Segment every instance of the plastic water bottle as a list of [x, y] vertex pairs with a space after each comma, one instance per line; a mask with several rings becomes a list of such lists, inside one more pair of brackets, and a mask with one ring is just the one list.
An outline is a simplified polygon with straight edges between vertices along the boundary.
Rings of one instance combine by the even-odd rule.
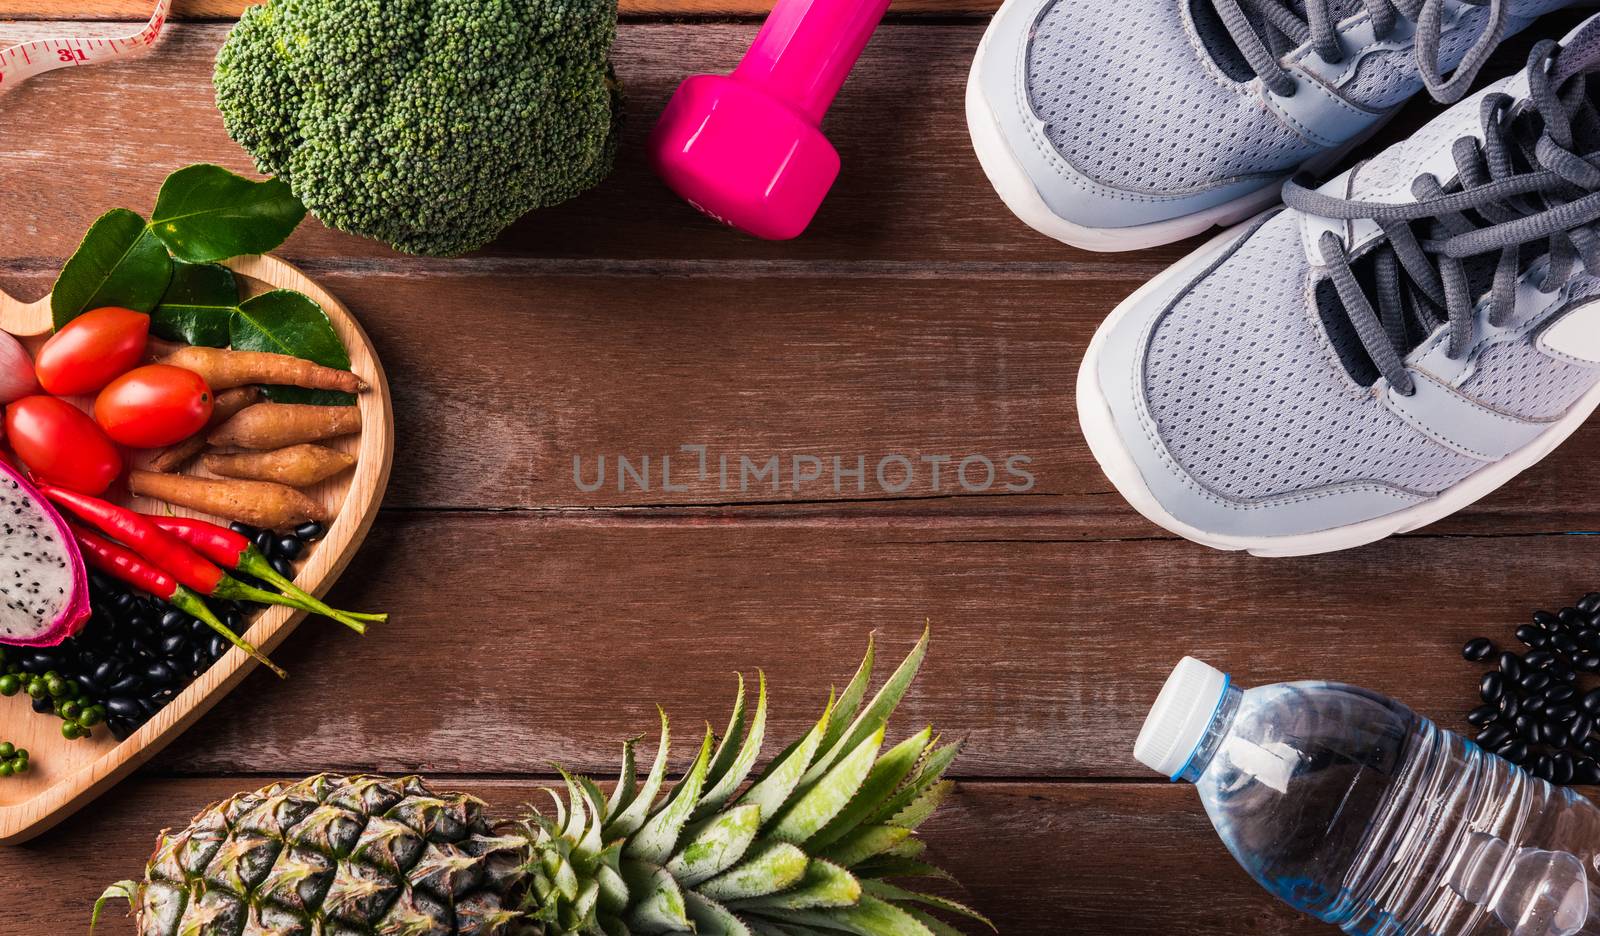
[[1135, 758], [1155, 770], [1195, 785], [1213, 825], [1236, 860], [1265, 888], [1295, 908], [1352, 933], [1442, 936], [1512, 933], [1521, 936], [1600, 934], [1600, 892], [1595, 886], [1600, 837], [1600, 809], [1585, 798], [1541, 780], [1389, 699], [1355, 687], [1325, 682], [1290, 682], [1241, 691], [1225, 674], [1194, 658], [1184, 658], [1169, 676], [1135, 744]]

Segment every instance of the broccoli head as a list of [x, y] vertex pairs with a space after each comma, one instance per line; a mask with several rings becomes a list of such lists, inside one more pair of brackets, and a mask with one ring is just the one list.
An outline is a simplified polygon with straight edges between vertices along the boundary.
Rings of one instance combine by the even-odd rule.
[[323, 223], [418, 254], [450, 257], [484, 246], [513, 221], [533, 209], [561, 202], [599, 183], [611, 170], [616, 150], [621, 94], [608, 58], [616, 34], [616, 0], [272, 0], [246, 10], [218, 55], [214, 78], [217, 102], [230, 135], [252, 154], [260, 171], [281, 178]]

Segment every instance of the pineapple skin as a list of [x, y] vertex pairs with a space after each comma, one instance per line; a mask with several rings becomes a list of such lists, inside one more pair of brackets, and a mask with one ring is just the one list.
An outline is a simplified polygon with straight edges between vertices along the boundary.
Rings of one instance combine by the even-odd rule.
[[485, 818], [483, 801], [462, 793], [435, 794], [420, 778], [348, 777], [323, 774], [292, 784], [276, 784], [208, 806], [180, 833], [162, 832], [138, 896], [135, 919], [140, 936], [517, 936], [533, 931], [505, 911], [505, 899], [520, 881], [533, 846], [510, 825], [496, 830]]

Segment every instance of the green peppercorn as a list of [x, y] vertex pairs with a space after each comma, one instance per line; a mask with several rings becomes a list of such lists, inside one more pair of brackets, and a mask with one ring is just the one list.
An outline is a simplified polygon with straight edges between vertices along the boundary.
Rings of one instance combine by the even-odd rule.
[[83, 734], [84, 729], [75, 722], [69, 721], [63, 721], [61, 728], [61, 735], [67, 740], [78, 740]]
[[78, 720], [80, 724], [86, 727], [91, 727], [102, 722], [105, 716], [105, 713], [102, 707], [97, 705], [84, 708]]
[[0, 762], [0, 778], [6, 778], [12, 776], [15, 770], [12, 762], [8, 761]]
[[43, 679], [37, 678], [33, 678], [28, 681], [26, 687], [26, 691], [29, 696], [35, 699], [40, 699], [44, 698], [48, 695], [46, 683]]
[[25, 761], [29, 759], [29, 751], [24, 748], [18, 748], [15, 753], [15, 758]]
[[29, 768], [29, 761], [24, 758], [18, 758], [11, 762], [13, 769], [16, 774], [22, 774], [28, 772]]
[[0, 742], [0, 759], [12, 759], [16, 754], [16, 748], [12, 742]]
[[21, 681], [14, 675], [8, 674], [0, 677], [0, 696], [8, 697], [12, 697], [21, 691], [22, 685]]
[[82, 713], [81, 707], [76, 702], [68, 701], [61, 704], [58, 710], [60, 717], [68, 720], [77, 721]]
[[55, 698], [60, 698], [67, 695], [67, 683], [58, 676], [51, 676], [47, 675], [45, 681], [46, 688], [50, 697]]

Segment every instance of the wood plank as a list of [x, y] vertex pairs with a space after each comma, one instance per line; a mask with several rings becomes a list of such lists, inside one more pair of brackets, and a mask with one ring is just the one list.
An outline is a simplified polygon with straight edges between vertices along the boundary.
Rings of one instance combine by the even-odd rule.
[[[148, 18], [152, 5], [151, 0], [74, 0], [69, 11], [48, 0], [0, 0], [0, 19], [37, 20], [142, 20]], [[772, 0], [618, 0], [619, 13], [623, 16], [718, 17], [764, 15], [772, 8]], [[992, 13], [999, 5], [999, 0], [896, 0], [891, 6], [891, 15], [908, 14], [967, 15]], [[233, 20], [259, 0], [175, 0], [172, 19], [181, 21]]]
[[[1074, 376], [1093, 329], [1131, 287], [1092, 280], [1074, 285], [1030, 279], [722, 278], [484, 275], [445, 267], [423, 279], [374, 270], [358, 275], [312, 264], [312, 274], [357, 313], [392, 375], [400, 453], [386, 505], [397, 508], [618, 508], [854, 502], [865, 511], [887, 501], [929, 512], [1029, 514], [1076, 538], [1167, 535], [1132, 511], [1113, 490], [1082, 442], [1074, 407]], [[1590, 468], [1600, 447], [1600, 424], [1581, 430], [1548, 459], [1481, 503], [1425, 531], [1429, 535], [1600, 530], [1600, 477]], [[49, 277], [0, 277], [3, 287], [42, 293]]]
[[[644, 140], [674, 87], [689, 73], [726, 71], [736, 64], [756, 29], [753, 25], [623, 25], [615, 58], [629, 100], [619, 169], [603, 186], [563, 205], [536, 213], [513, 227], [485, 255], [495, 258], [539, 259], [588, 272], [679, 270], [693, 275], [869, 260], [889, 271], [926, 277], [925, 261], [971, 264], [983, 270], [1039, 267], [1044, 275], [1111, 275], [1130, 282], [1152, 275], [1183, 252], [1177, 247], [1126, 256], [1095, 255], [1064, 247], [1029, 230], [1010, 215], [984, 179], [973, 155], [962, 114], [961, 92], [983, 25], [887, 26], [875, 37], [824, 124], [845, 160], [843, 174], [812, 228], [800, 240], [766, 243], [706, 221], [662, 185], [646, 165]], [[163, 177], [183, 165], [206, 160], [247, 172], [250, 159], [225, 135], [209, 86], [212, 62], [227, 28], [220, 24], [179, 24], [153, 57], [136, 63], [49, 73], [4, 98], [3, 108], [13, 127], [72, 127], [72, 152], [95, 154], [93, 159], [63, 159], [55, 135], [0, 137], [0, 202], [22, 207], [19, 236], [0, 239], [0, 261], [59, 261], [71, 253], [94, 218], [113, 205], [148, 212]], [[328, 231], [312, 221], [280, 252], [297, 263], [325, 257], [376, 262], [403, 275], [469, 265], [470, 261], [421, 262], [365, 240]], [[54, 35], [58, 24], [0, 27], [0, 37]], [[152, 102], [159, 102], [160, 120], [150, 120]], [[690, 259], [710, 266], [674, 266]]]
[[872, 629], [880, 631], [882, 660], [898, 659], [930, 621], [934, 640], [926, 668], [897, 722], [901, 735], [927, 724], [969, 743], [957, 770], [965, 777], [1147, 778], [1130, 753], [1139, 726], [1171, 666], [1186, 652], [1230, 669], [1244, 686], [1301, 678], [1338, 679], [1390, 694], [1456, 730], [1474, 701], [1480, 668], [1459, 659], [1461, 644], [1480, 633], [1503, 643], [1536, 606], [1558, 606], [1595, 587], [1600, 537], [1398, 538], [1361, 550], [1287, 562], [1218, 553], [1171, 541], [1074, 542], [1057, 527], [1010, 518], [962, 520], [845, 515], [659, 518], [590, 511], [574, 516], [385, 512], [331, 599], [336, 606], [392, 611], [391, 622], [360, 639], [325, 621], [304, 625], [274, 656], [291, 674], [286, 682], [258, 674], [154, 762], [160, 770], [188, 775], [369, 769], [517, 775], [558, 762], [589, 773], [611, 770], [619, 740], [651, 731], [657, 702], [681, 725], [724, 721], [734, 672], [765, 669], [773, 691], [774, 742], [800, 734], [822, 704], [825, 688], [846, 680]]
[[[1128, 936], [1181, 932], [1191, 936], [1223, 936], [1247, 931], [1256, 936], [1317, 936], [1327, 930], [1276, 902], [1236, 865], [1212, 830], [1190, 787], [1161, 784], [1099, 785], [964, 783], [925, 828], [931, 856], [966, 885], [962, 897], [993, 918], [1004, 936], [1057, 936], [1064, 933]], [[14, 932], [46, 936], [75, 936], [86, 930], [89, 906], [109, 882], [139, 876], [160, 828], [179, 827], [208, 803], [270, 782], [269, 777], [168, 781], [150, 778], [131, 782], [106, 799], [96, 813], [75, 818], [34, 845], [0, 851], [0, 903]], [[536, 780], [439, 779], [437, 787], [469, 791], [488, 800], [495, 813], [513, 814], [525, 802], [542, 800]], [[115, 936], [134, 931], [113, 906], [99, 932]]]

